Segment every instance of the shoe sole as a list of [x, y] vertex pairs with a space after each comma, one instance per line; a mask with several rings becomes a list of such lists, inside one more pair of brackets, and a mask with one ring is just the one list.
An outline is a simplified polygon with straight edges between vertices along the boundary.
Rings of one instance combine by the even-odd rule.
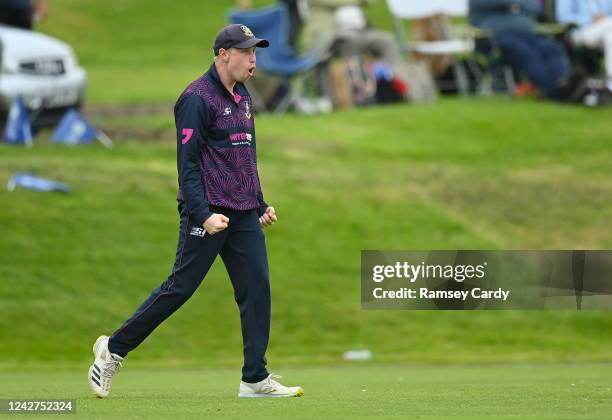
[[[97, 391], [96, 386], [93, 382], [92, 380], [93, 364], [89, 367], [88, 372], [88, 383], [92, 391], [96, 396], [97, 397], [101, 399], [105, 398], [109, 395], [102, 395]], [[97, 355], [96, 351], [99, 344], [103, 340], [109, 338], [106, 336], [102, 335], [96, 340], [92, 348], [93, 353], [94, 357], [94, 364], [97, 357]]]
[[300, 388], [295, 394], [286, 395], [282, 395], [260, 394], [239, 394], [238, 397], [241, 398], [283, 398], [300, 397], [304, 395], [304, 391]]

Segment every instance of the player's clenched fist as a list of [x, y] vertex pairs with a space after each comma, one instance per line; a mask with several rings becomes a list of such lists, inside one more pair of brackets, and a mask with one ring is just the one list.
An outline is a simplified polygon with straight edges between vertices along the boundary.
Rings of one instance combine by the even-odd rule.
[[274, 207], [267, 207], [266, 211], [264, 213], [259, 219], [260, 225], [263, 227], [265, 227], [273, 225], [277, 220], [277, 218]]
[[204, 229], [211, 235], [219, 232], [227, 228], [229, 222], [229, 218], [222, 214], [217, 214], [215, 213], [206, 220], [203, 225]]

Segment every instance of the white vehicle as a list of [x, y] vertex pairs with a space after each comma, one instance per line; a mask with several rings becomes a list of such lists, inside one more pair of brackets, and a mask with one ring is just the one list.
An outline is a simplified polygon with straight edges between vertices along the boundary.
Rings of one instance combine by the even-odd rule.
[[0, 131], [3, 126], [11, 103], [15, 97], [21, 95], [29, 111], [35, 127], [51, 126], [57, 123], [68, 108], [79, 108], [84, 98], [87, 80], [86, 71], [79, 66], [75, 55], [71, 47], [55, 38], [36, 32], [0, 25]]

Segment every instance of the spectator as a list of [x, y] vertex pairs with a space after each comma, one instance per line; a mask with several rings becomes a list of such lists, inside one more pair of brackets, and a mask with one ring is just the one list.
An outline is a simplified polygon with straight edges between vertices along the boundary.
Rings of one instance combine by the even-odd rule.
[[557, 0], [556, 7], [557, 20], [561, 23], [573, 25], [576, 25], [576, 29], [571, 32], [571, 38], [575, 45], [580, 45], [595, 49], [599, 49], [604, 51], [607, 80], [607, 88], [612, 91], [612, 0]]
[[381, 57], [383, 61], [396, 68], [401, 60], [401, 52], [395, 39], [391, 34], [369, 27], [361, 6], [372, 2], [372, 0], [308, 0], [308, 19], [304, 26], [304, 39], [307, 49], [330, 49], [334, 47], [334, 52], [341, 56], [346, 57], [368, 52]]
[[46, 0], [34, 0], [34, 4], [33, 17], [35, 23], [39, 22], [43, 20], [47, 17], [48, 13], [48, 1]]
[[295, 48], [297, 45], [297, 40], [302, 28], [304, 21], [307, 7], [306, 0], [280, 0], [280, 2], [286, 5], [289, 15], [290, 20], [289, 37], [289, 45]]
[[[305, 17], [307, 6], [307, 0], [280, 0], [278, 1], [286, 6], [289, 16], [290, 23], [289, 24], [289, 46], [296, 48], [297, 40], [303, 24]], [[253, 0], [236, 0], [236, 7], [239, 9], [253, 9]]]
[[576, 97], [579, 84], [576, 77], [570, 77], [570, 68], [566, 57], [561, 47], [552, 40], [535, 34], [535, 21], [540, 10], [537, 0], [469, 0], [470, 20], [473, 25], [484, 30], [492, 31], [496, 43], [500, 49], [504, 58], [514, 68], [524, 73], [545, 98], [556, 100], [582, 99]]
[[[363, 105], [375, 100], [376, 83], [367, 72], [366, 61], [376, 60], [379, 65], [385, 64], [391, 68], [394, 75], [399, 78], [403, 73], [400, 48], [392, 34], [372, 28], [369, 24], [361, 7], [370, 3], [374, 0], [307, 0], [306, 5], [306, 19], [304, 23], [301, 44], [305, 50], [321, 52], [324, 59], [315, 70], [315, 82], [317, 86], [317, 94], [322, 95], [323, 104], [332, 100], [337, 106]], [[345, 95], [349, 90], [353, 91], [352, 99], [345, 101], [350, 95]], [[335, 57], [343, 60], [336, 61]]]
[[34, 21], [39, 21], [45, 18], [47, 14], [48, 8], [47, 0], [0, 0], [0, 24], [31, 30], [33, 26]]

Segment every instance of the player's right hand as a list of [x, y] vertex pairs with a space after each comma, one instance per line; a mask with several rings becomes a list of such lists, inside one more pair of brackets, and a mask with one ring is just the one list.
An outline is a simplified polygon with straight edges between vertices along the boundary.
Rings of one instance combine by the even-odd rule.
[[207, 219], [203, 224], [204, 229], [206, 230], [208, 234], [213, 235], [227, 228], [229, 222], [229, 218], [222, 214], [215, 213]]

